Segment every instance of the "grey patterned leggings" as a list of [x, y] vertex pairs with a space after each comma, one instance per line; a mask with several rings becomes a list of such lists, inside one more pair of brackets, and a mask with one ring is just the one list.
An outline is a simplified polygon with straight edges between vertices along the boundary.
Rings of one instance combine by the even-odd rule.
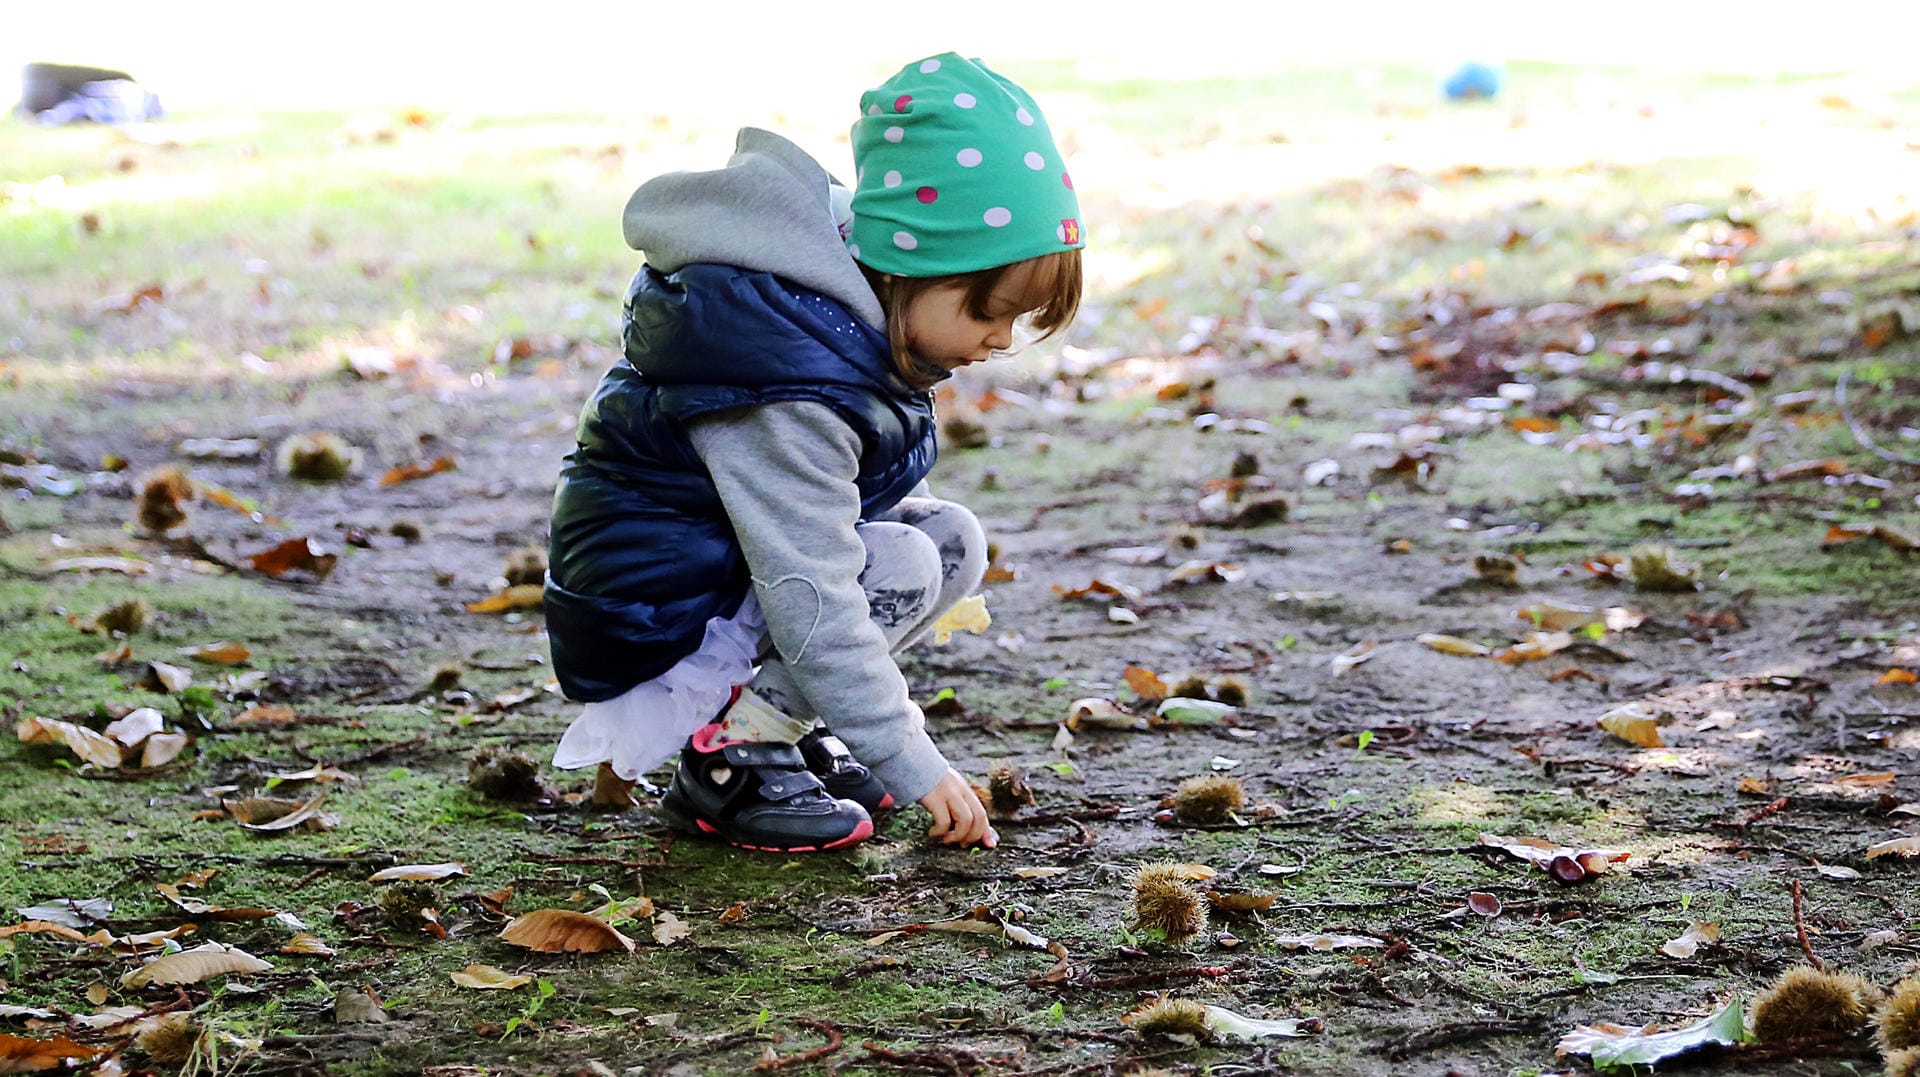
[[[866, 547], [866, 564], [860, 576], [874, 622], [881, 628], [892, 653], [900, 653], [923, 636], [940, 615], [980, 586], [987, 566], [987, 541], [977, 518], [964, 505], [939, 499], [910, 497], [871, 521], [857, 525], [857, 531]], [[762, 639], [760, 671], [750, 686], [752, 691], [794, 719], [810, 719], [816, 716], [769, 639]]]

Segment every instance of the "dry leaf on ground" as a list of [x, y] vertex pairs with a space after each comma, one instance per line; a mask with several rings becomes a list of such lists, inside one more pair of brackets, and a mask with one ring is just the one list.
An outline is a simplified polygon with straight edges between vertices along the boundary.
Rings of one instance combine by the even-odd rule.
[[1137, 602], [1142, 596], [1142, 591], [1126, 584], [1118, 584], [1095, 578], [1083, 587], [1070, 589], [1058, 584], [1053, 585], [1053, 591], [1062, 601], [1084, 599], [1108, 602], [1116, 601]]
[[330, 957], [335, 956], [336, 951], [322, 939], [310, 932], [298, 932], [279, 949], [280, 953], [288, 955]]
[[106, 768], [118, 768], [123, 760], [123, 746], [105, 735], [65, 721], [42, 718], [28, 718], [16, 724], [16, 733], [19, 741], [27, 744], [56, 743], [64, 745], [85, 761]]
[[473, 989], [490, 990], [512, 990], [534, 983], [534, 977], [527, 974], [511, 974], [493, 966], [482, 964], [470, 964], [461, 970], [450, 973], [450, 977], [455, 984]]
[[1510, 664], [1544, 659], [1571, 646], [1574, 641], [1571, 633], [1563, 631], [1536, 631], [1529, 634], [1522, 640], [1492, 655], [1498, 661]]
[[50, 934], [76, 941], [86, 941], [87, 937], [78, 930], [67, 925], [44, 920], [29, 920], [21, 923], [0, 928], [0, 940], [22, 934]]
[[1621, 739], [1644, 748], [1655, 748], [1664, 747], [1664, 742], [1660, 734], [1657, 719], [1648, 714], [1642, 703], [1634, 702], [1617, 707], [1602, 715], [1598, 724], [1605, 731]]
[[337, 820], [330, 816], [322, 815], [319, 810], [326, 797], [323, 793], [305, 802], [264, 797], [252, 797], [236, 800], [222, 800], [222, 806], [244, 828], [259, 832], [282, 832], [302, 825], [311, 830], [329, 830]]
[[257, 908], [225, 908], [213, 905], [200, 899], [182, 894], [175, 885], [162, 883], [155, 885], [155, 889], [171, 902], [192, 916], [226, 922], [245, 922], [265, 919], [276, 914], [272, 910]]
[[470, 874], [464, 864], [455, 862], [437, 864], [396, 866], [381, 870], [369, 877], [369, 881], [380, 882], [399, 880], [432, 881]]
[[1484, 657], [1493, 654], [1491, 649], [1481, 644], [1451, 635], [1431, 633], [1422, 633], [1415, 638], [1417, 642], [1431, 649], [1450, 655], [1473, 657]]
[[1167, 685], [1157, 674], [1143, 667], [1130, 665], [1123, 670], [1123, 678], [1130, 689], [1143, 700], [1150, 702], [1157, 702], [1167, 697], [1169, 690]]
[[1376, 641], [1366, 640], [1355, 645], [1347, 651], [1332, 659], [1329, 663], [1335, 676], [1343, 675], [1354, 667], [1367, 661], [1374, 656], [1377, 645]]
[[177, 653], [194, 660], [216, 664], [234, 665], [246, 662], [251, 658], [251, 652], [244, 644], [225, 640], [201, 645], [179, 648]]
[[1589, 1054], [1596, 1069], [1648, 1065], [1707, 1044], [1737, 1044], [1747, 1040], [1741, 999], [1736, 999], [1703, 1020], [1679, 1029], [1660, 1031], [1654, 1026], [1635, 1029], [1609, 1023], [1581, 1026], [1563, 1037], [1556, 1046], [1556, 1054]]
[[584, 913], [558, 909], [542, 909], [516, 918], [506, 925], [498, 937], [510, 944], [541, 952], [569, 952], [596, 953], [620, 950], [633, 952], [635, 942], [602, 920]]
[[458, 469], [455, 460], [449, 455], [440, 455], [430, 462], [417, 462], [395, 467], [384, 473], [379, 481], [380, 487], [387, 487], [439, 473]]
[[64, 1068], [67, 1062], [83, 1062], [104, 1053], [103, 1049], [82, 1045], [63, 1035], [46, 1040], [0, 1033], [0, 1074], [25, 1073]]
[[315, 582], [322, 582], [329, 576], [337, 561], [338, 555], [325, 552], [320, 545], [307, 538], [297, 538], [287, 540], [266, 550], [250, 555], [248, 560], [254, 570], [276, 579], [297, 572], [311, 576]]
[[1681, 959], [1691, 958], [1701, 946], [1718, 942], [1720, 935], [1719, 925], [1714, 922], [1693, 922], [1683, 934], [1665, 943], [1659, 947], [1660, 952], [1674, 958]]
[[667, 946], [691, 934], [690, 927], [669, 911], [661, 911], [652, 930], [653, 937], [661, 946]]
[[1042, 982], [1057, 983], [1065, 980], [1069, 971], [1068, 953], [1064, 945], [1004, 920], [985, 905], [976, 905], [966, 917], [939, 922], [911, 924], [899, 929], [884, 932], [866, 941], [867, 947], [875, 947], [902, 936], [929, 931], [956, 932], [996, 936], [1011, 944], [1048, 952], [1055, 956], [1057, 962], [1048, 971], [1034, 978]]
[[986, 631], [993, 623], [986, 606], [984, 596], [975, 594], [962, 599], [942, 614], [931, 626], [934, 645], [946, 645], [956, 631], [964, 631], [977, 634]]
[[1086, 728], [1122, 729], [1145, 729], [1149, 726], [1146, 718], [1129, 713], [1110, 700], [1096, 697], [1089, 697], [1072, 701], [1064, 727], [1076, 731]]
[[1276, 936], [1270, 941], [1287, 949], [1309, 949], [1317, 951], [1328, 951], [1345, 948], [1380, 948], [1387, 944], [1380, 939], [1365, 936], [1327, 934]]
[[486, 598], [467, 604], [467, 611], [478, 613], [492, 613], [540, 607], [543, 601], [543, 587], [537, 584], [521, 584], [508, 587]]
[[1894, 855], [1905, 857], [1913, 857], [1920, 856], [1920, 836], [1894, 839], [1870, 845], [1865, 851], [1866, 859], [1875, 859], [1883, 856]]
[[179, 984], [198, 983], [216, 976], [272, 971], [271, 964], [241, 950], [215, 942], [208, 942], [198, 947], [163, 956], [121, 978], [121, 987], [132, 989], [154, 984]]

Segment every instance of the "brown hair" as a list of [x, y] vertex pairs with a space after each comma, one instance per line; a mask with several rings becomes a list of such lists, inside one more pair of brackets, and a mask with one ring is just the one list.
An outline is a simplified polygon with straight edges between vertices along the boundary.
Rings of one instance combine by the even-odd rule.
[[[991, 317], [988, 305], [996, 289], [1008, 271], [1025, 261], [982, 270], [934, 277], [886, 276], [862, 264], [861, 269], [881, 303], [896, 369], [911, 386], [927, 388], [926, 378], [915, 368], [907, 340], [907, 311], [917, 296], [942, 287], [960, 287], [965, 290], [964, 307], [971, 316], [983, 319]], [[1068, 249], [1028, 259], [1035, 265], [1027, 290], [1019, 298], [1026, 323], [1041, 331], [1042, 340], [1070, 324], [1077, 312], [1082, 293], [1082, 262], [1080, 249]]]

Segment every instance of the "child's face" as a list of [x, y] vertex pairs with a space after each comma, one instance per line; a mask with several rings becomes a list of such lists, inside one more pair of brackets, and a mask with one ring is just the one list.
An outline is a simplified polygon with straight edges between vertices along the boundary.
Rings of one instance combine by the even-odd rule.
[[1034, 269], [1030, 262], [1016, 265], [1004, 274], [986, 304], [986, 317], [978, 318], [967, 308], [965, 286], [958, 284], [933, 288], [914, 297], [906, 311], [908, 345], [916, 356], [949, 371], [991, 358], [994, 353], [1012, 348], [1014, 322], [1029, 310], [1023, 305]]

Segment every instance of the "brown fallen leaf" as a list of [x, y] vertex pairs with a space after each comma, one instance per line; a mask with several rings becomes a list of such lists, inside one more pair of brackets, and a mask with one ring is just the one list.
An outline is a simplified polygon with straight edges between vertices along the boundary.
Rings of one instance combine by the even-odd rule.
[[86, 941], [87, 936], [75, 929], [66, 925], [43, 920], [29, 920], [18, 924], [0, 928], [0, 940], [21, 934], [50, 934], [76, 941]]
[[149, 690], [170, 694], [178, 694], [193, 684], [193, 676], [190, 670], [162, 662], [155, 661], [148, 664], [147, 671], [140, 682], [140, 686]]
[[1375, 653], [1378, 644], [1373, 640], [1365, 640], [1355, 645], [1347, 651], [1332, 659], [1329, 663], [1335, 676], [1341, 676], [1353, 668], [1371, 659]]
[[166, 294], [164, 286], [156, 282], [141, 287], [131, 292], [106, 295], [92, 301], [88, 306], [89, 312], [96, 316], [106, 314], [130, 315], [146, 306], [162, 302]]
[[1607, 712], [1598, 720], [1602, 729], [1619, 738], [1644, 748], [1654, 748], [1665, 747], [1659, 731], [1657, 719], [1648, 713], [1642, 704], [1636, 702], [1622, 705]]
[[620, 950], [631, 953], [635, 948], [634, 941], [598, 918], [583, 913], [558, 909], [542, 909], [516, 918], [503, 929], [499, 937], [508, 943], [541, 952], [569, 952], [596, 953]]
[[1449, 635], [1432, 633], [1422, 633], [1415, 638], [1417, 642], [1429, 648], [1445, 654], [1470, 657], [1486, 657], [1493, 653], [1490, 648], [1475, 642]]
[[1277, 900], [1278, 894], [1227, 893], [1209, 889], [1205, 895], [1214, 908], [1232, 912], [1264, 911], [1270, 908]]
[[287, 540], [268, 549], [248, 556], [248, 562], [254, 570], [276, 579], [298, 572], [312, 577], [314, 582], [324, 582], [337, 563], [338, 555], [325, 552], [319, 544], [308, 538], [296, 538]]
[[200, 899], [182, 894], [173, 884], [155, 884], [155, 888], [162, 896], [191, 915], [196, 917], [226, 922], [245, 922], [265, 919], [274, 915], [272, 910], [257, 908], [226, 908], [213, 905]]
[[1057, 584], [1052, 585], [1053, 592], [1063, 601], [1087, 599], [1102, 602], [1120, 601], [1135, 602], [1143, 596], [1140, 590], [1129, 585], [1112, 583], [1095, 577], [1086, 586], [1078, 588], [1067, 588]]
[[123, 976], [120, 981], [123, 988], [135, 989], [152, 984], [179, 984], [198, 983], [216, 976], [272, 971], [270, 964], [242, 950], [215, 942], [209, 942], [194, 948], [163, 956], [148, 964]]
[[142, 743], [139, 764], [140, 768], [153, 768], [163, 766], [177, 758], [192, 742], [192, 738], [183, 732], [163, 732], [151, 735]]
[[1242, 566], [1223, 562], [1211, 562], [1203, 560], [1189, 560], [1174, 568], [1168, 578], [1168, 585], [1180, 584], [1189, 585], [1216, 582], [1232, 583], [1245, 578], [1249, 570]]
[[296, 826], [306, 825], [308, 829], [326, 830], [331, 828], [320, 815], [319, 809], [325, 798], [323, 793], [305, 802], [285, 800], [279, 798], [251, 797], [238, 800], [223, 800], [222, 804], [243, 828], [260, 832], [277, 832], [289, 830]]
[[236, 665], [248, 661], [251, 657], [250, 649], [240, 643], [225, 640], [196, 646], [179, 648], [177, 653], [196, 661], [225, 665]]
[[1913, 857], [1920, 856], [1920, 835], [1889, 840], [1869, 846], [1865, 852], [1866, 859], [1876, 859], [1883, 856], [1894, 855], [1905, 857]]
[[277, 705], [255, 704], [234, 717], [235, 724], [248, 725], [273, 726], [291, 724], [297, 720], [297, 714], [290, 708]]
[[1127, 666], [1123, 672], [1123, 678], [1128, 686], [1144, 701], [1157, 702], [1168, 696], [1168, 686], [1157, 674], [1143, 667], [1137, 666]]
[[388, 487], [443, 472], [456, 470], [458, 466], [451, 455], [442, 455], [429, 462], [417, 462], [395, 467], [385, 472], [379, 481], [380, 487]]
[[337, 951], [319, 937], [309, 932], [299, 932], [294, 935], [277, 951], [286, 955], [330, 957], [335, 956]]
[[1271, 941], [1287, 949], [1309, 949], [1321, 952], [1344, 948], [1379, 948], [1388, 945], [1379, 938], [1365, 936], [1324, 934], [1310, 935], [1276, 936]]
[[1492, 655], [1495, 660], [1509, 664], [1545, 659], [1571, 646], [1574, 641], [1571, 633], [1562, 631], [1537, 631], [1528, 634], [1526, 638]]
[[26, 744], [63, 744], [85, 761], [104, 768], [116, 768], [122, 765], [124, 746], [105, 735], [75, 724], [55, 719], [29, 718], [16, 724], [16, 734], [19, 741]]
[[285, 785], [312, 782], [336, 782], [355, 783], [359, 780], [356, 776], [334, 767], [316, 763], [299, 771], [285, 772], [277, 772], [269, 776], [269, 788], [277, 788]]
[[450, 973], [450, 977], [455, 984], [468, 988], [484, 990], [513, 990], [533, 983], [535, 978], [526, 974], [511, 974], [493, 966], [482, 964], [470, 964], [461, 970]]
[[668, 946], [681, 939], [691, 935], [691, 928], [669, 911], [661, 911], [652, 930], [653, 937], [661, 946]]
[[1086, 728], [1119, 729], [1148, 729], [1147, 719], [1130, 713], [1111, 700], [1098, 697], [1088, 697], [1073, 701], [1069, 708], [1069, 714], [1065, 722], [1065, 729], [1076, 731]]
[[1823, 540], [1823, 545], [1829, 546], [1847, 542], [1864, 537], [1875, 537], [1892, 549], [1904, 553], [1920, 548], [1920, 540], [1901, 531], [1884, 525], [1842, 525], [1831, 525]]
[[493, 613], [528, 608], [539, 608], [543, 601], [543, 589], [541, 585], [531, 584], [522, 584], [508, 587], [486, 598], [467, 604], [467, 611], [478, 613]]
[[45, 1070], [63, 1069], [68, 1062], [84, 1062], [104, 1053], [103, 1049], [82, 1045], [63, 1035], [47, 1040], [0, 1033], [0, 1074], [30, 1073]]
[[142, 955], [148, 951], [163, 948], [168, 940], [180, 938], [197, 932], [197, 925], [188, 923], [167, 930], [137, 933], [116, 937], [111, 935], [104, 929], [98, 930], [87, 936], [85, 941], [97, 946], [109, 948], [117, 954], [132, 956]]
[[1897, 780], [1897, 772], [1884, 772], [1864, 773], [1847, 775], [1835, 779], [1833, 784], [1857, 787], [1877, 787], [1891, 785]]
[[456, 862], [426, 865], [406, 865], [387, 868], [373, 874], [368, 881], [379, 882], [399, 880], [434, 881], [469, 874], [466, 865]]
[[1716, 922], [1693, 922], [1683, 934], [1659, 946], [1660, 952], [1670, 957], [1681, 959], [1691, 958], [1701, 946], [1716, 943], [1720, 937], [1720, 928]]

